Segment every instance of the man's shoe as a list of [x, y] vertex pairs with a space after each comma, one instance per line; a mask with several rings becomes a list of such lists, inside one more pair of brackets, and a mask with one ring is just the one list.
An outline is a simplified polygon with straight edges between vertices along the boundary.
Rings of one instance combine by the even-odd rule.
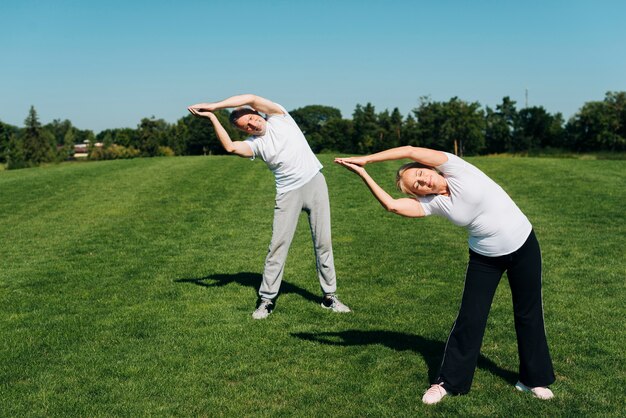
[[516, 389], [523, 392], [532, 392], [533, 396], [539, 399], [546, 400], [552, 399], [554, 396], [553, 392], [549, 388], [545, 387], [535, 387], [531, 388], [518, 381], [515, 386]]
[[260, 302], [258, 307], [257, 308], [252, 314], [253, 319], [263, 319], [267, 318], [270, 314], [273, 308], [273, 304], [271, 300], [261, 299], [261, 302]]
[[422, 399], [423, 403], [428, 405], [435, 404], [441, 401], [449, 393], [443, 388], [442, 384], [433, 384], [425, 393]]
[[351, 312], [351, 309], [341, 302], [335, 294], [325, 295], [325, 296], [321, 304], [323, 308], [332, 310], [334, 312], [342, 313], [346, 313]]

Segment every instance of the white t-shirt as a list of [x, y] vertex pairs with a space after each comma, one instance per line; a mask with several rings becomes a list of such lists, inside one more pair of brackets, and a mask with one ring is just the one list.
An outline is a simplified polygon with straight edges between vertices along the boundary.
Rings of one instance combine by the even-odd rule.
[[286, 114], [272, 114], [267, 117], [265, 134], [261, 136], [252, 136], [244, 141], [251, 147], [253, 154], [252, 159], [259, 158], [263, 160], [274, 174], [276, 183], [276, 190], [278, 194], [293, 190], [302, 186], [312, 179], [323, 167], [311, 149], [302, 132], [293, 119], [282, 106], [278, 105]]
[[423, 207], [426, 215], [437, 215], [445, 217], [456, 225], [466, 227], [469, 233], [469, 247], [476, 252], [483, 255], [493, 257], [509, 254], [520, 248], [524, 243], [532, 230], [532, 226], [527, 218], [503, 189], [475, 166], [452, 154], [446, 153], [448, 161], [436, 168], [442, 173], [448, 184], [450, 196], [432, 195], [417, 198]]

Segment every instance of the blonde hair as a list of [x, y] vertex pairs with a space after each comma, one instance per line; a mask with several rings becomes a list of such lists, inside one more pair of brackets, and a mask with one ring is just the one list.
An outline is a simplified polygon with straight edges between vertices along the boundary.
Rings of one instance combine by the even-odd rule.
[[396, 177], [396, 185], [397, 189], [403, 193], [415, 197], [420, 196], [405, 188], [402, 182], [402, 176], [406, 170], [414, 168], [422, 168], [435, 170], [437, 173], [437, 170], [430, 166], [417, 162], [411, 162], [403, 165], [397, 170]]

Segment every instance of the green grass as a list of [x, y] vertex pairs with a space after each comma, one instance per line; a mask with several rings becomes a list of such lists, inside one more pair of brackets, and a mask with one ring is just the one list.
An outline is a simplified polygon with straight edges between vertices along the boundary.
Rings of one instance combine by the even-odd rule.
[[[441, 219], [409, 220], [384, 212], [355, 175], [331, 163], [331, 155], [321, 155], [331, 196], [334, 246], [340, 296], [355, 312], [342, 316], [321, 310], [310, 235], [304, 214], [291, 247], [277, 309], [265, 322], [250, 319], [271, 230], [274, 191], [273, 178], [263, 163], [230, 157], [179, 157], [71, 164], [0, 172], [0, 416], [392, 416], [620, 416], [626, 408], [625, 332], [626, 164], [618, 161], [484, 157], [469, 159], [502, 185], [532, 221], [543, 249], [545, 320], [557, 378], [554, 401], [542, 402], [515, 391], [517, 356], [510, 292], [505, 279], [497, 291], [471, 393], [429, 407], [422, 405], [420, 397], [437, 371], [447, 334], [456, 315], [462, 290], [467, 253], [465, 231]], [[397, 163], [371, 165], [372, 174], [389, 189]]]

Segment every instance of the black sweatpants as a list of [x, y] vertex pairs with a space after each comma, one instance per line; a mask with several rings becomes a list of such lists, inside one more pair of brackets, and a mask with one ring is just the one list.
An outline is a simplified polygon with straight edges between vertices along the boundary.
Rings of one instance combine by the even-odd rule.
[[447, 341], [437, 383], [443, 383], [443, 387], [451, 394], [463, 394], [469, 392], [477, 362], [489, 312], [496, 289], [504, 271], [506, 270], [512, 294], [514, 315], [519, 357], [519, 380], [528, 387], [549, 386], [555, 379], [544, 327], [541, 281], [541, 255], [538, 242], [532, 230], [525, 243], [516, 251], [507, 255], [496, 257], [487, 257], [470, 250], [469, 260], [460, 310]]

